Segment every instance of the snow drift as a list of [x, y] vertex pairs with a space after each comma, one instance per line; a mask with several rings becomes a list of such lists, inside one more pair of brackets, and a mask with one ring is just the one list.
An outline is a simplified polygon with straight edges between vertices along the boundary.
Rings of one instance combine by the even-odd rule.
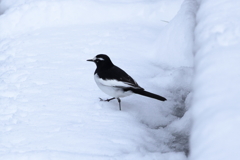
[[118, 3], [102, 1], [85, 0], [81, 1], [77, 0], [61, 0], [57, 1], [35, 0], [24, 0], [18, 1], [10, 0], [2, 0], [0, 10], [3, 14], [0, 18], [0, 25], [1, 37], [8, 36], [18, 33], [22, 33], [27, 31], [31, 31], [39, 28], [63, 25], [67, 26], [68, 25], [106, 23], [110, 22], [113, 23], [117, 22], [130, 23], [140, 23], [138, 22], [160, 25], [163, 23], [161, 20], [167, 20], [171, 18], [175, 13], [174, 9], [167, 11], [172, 14], [164, 14], [166, 6], [164, 1], [158, 1], [146, 3], [130, 1], [129, 3], [123, 2], [118, 2]]
[[195, 18], [195, 14], [198, 6], [196, 2], [191, 0], [185, 0], [182, 5], [180, 10], [178, 13], [161, 32], [161, 34], [158, 39], [154, 48], [152, 49], [155, 49], [155, 55], [153, 56], [156, 60], [156, 63], [159, 64], [164, 65], [168, 65], [174, 67], [181, 67], [183, 66], [188, 67], [192, 67], [193, 65], [193, 44], [194, 38]]
[[240, 78], [240, 72], [239, 68], [240, 54], [239, 55], [240, 47], [240, 21], [239, 23], [240, 14], [239, 10], [240, 6], [240, 2], [231, 0], [221, 0], [217, 1], [211, 0], [199, 0], [200, 7], [197, 13], [197, 25], [195, 31], [195, 71], [193, 99], [192, 107], [193, 119], [193, 126], [191, 134], [191, 160], [214, 160], [239, 159], [240, 155], [239, 151], [240, 145], [239, 137], [240, 131], [238, 127], [240, 123], [240, 112], [239, 107], [240, 101], [239, 96], [240, 88], [239, 84]]

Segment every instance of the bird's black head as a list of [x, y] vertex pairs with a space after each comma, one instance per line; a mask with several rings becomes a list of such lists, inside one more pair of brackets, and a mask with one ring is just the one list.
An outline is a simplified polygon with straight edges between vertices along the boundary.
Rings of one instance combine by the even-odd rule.
[[96, 56], [92, 59], [86, 60], [89, 61], [94, 62], [96, 65], [98, 69], [107, 69], [112, 67], [113, 65], [113, 64], [108, 56], [104, 54], [100, 54]]

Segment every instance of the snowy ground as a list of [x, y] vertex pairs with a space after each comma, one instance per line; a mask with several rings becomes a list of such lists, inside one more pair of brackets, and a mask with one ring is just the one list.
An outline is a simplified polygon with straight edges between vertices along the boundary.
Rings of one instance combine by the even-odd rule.
[[[88, 159], [149, 159], [185, 160], [188, 153], [188, 141], [190, 126], [190, 115], [187, 111], [190, 105], [191, 93], [191, 83], [193, 72], [192, 66], [193, 62], [192, 51], [195, 4], [190, 1], [185, 1], [176, 17], [172, 19], [180, 8], [182, 1], [178, 0], [169, 1], [131, 1], [131, 3], [123, 1], [115, 2], [107, 1], [65, 1], [23, 0], [16, 3], [12, 0], [2, 0], [0, 4], [1, 13], [0, 20], [0, 61], [1, 76], [0, 87], [0, 159], [8, 160], [23, 159], [45, 160]], [[100, 102], [98, 97], [109, 98], [99, 90], [94, 81], [93, 76], [95, 65], [86, 61], [100, 53], [108, 54], [114, 63], [126, 71], [145, 89], [166, 97], [169, 101], [163, 102], [135, 95], [122, 99], [122, 111], [118, 111], [118, 101]], [[160, 20], [172, 20], [169, 24]], [[182, 39], [180, 43], [176, 40]]]
[[240, 2], [232, 0], [221, 0], [217, 1], [213, 0], [203, 1], [205, 0], [199, 0], [199, 5], [200, 4], [196, 19], [197, 21], [197, 25], [195, 31], [195, 73], [193, 89], [194, 89], [192, 108], [193, 122], [193, 126], [191, 134], [191, 160], [224, 160], [229, 159], [234, 160], [238, 160], [240, 156], [239, 147], [240, 149], [240, 131], [239, 127], [240, 123], [240, 111], [239, 107], [240, 101], [239, 97], [240, 89], [239, 83], [240, 79], [240, 72], [239, 67], [240, 63], [240, 10], [239, 12]]

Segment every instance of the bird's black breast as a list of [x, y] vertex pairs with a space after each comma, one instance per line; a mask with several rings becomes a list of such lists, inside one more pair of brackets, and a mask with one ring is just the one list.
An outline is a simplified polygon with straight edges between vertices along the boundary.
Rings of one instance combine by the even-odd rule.
[[110, 68], [104, 70], [100, 70], [96, 69], [95, 74], [97, 73], [100, 79], [101, 78], [105, 80], [112, 80], [116, 79], [115, 80], [124, 82], [133, 87], [141, 89], [139, 88], [141, 88], [134, 79], [127, 74], [127, 73], [120, 68], [114, 65]]

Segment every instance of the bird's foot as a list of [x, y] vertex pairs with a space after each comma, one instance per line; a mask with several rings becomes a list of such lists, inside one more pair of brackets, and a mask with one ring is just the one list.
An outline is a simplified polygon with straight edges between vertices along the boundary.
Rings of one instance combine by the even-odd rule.
[[101, 100], [99, 101], [107, 101], [108, 102], [116, 98], [114, 96], [113, 98], [107, 99], [98, 98]]

